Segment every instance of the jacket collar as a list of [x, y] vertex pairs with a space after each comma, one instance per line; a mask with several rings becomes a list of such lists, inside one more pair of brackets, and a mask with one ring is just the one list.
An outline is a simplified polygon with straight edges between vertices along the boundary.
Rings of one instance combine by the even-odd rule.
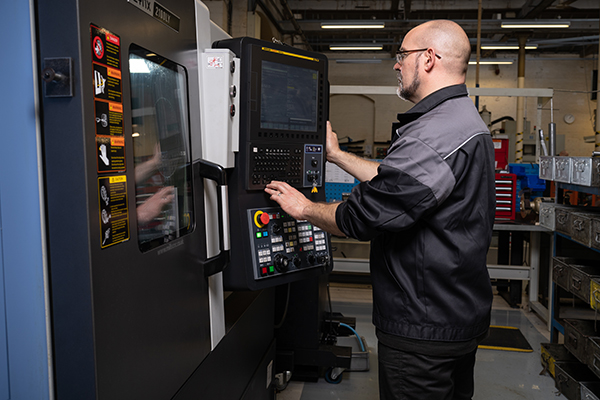
[[465, 84], [457, 84], [440, 89], [432, 93], [427, 96], [405, 113], [399, 114], [397, 116], [399, 123], [395, 130], [400, 127], [417, 119], [447, 100], [458, 97], [468, 96], [468, 92]]

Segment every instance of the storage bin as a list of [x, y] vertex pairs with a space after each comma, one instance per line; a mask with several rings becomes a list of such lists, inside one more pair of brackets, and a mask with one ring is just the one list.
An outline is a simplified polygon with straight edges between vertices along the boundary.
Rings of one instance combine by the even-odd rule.
[[600, 382], [580, 382], [581, 394], [581, 400], [600, 400]]
[[571, 236], [572, 230], [573, 225], [572, 224], [573, 213], [581, 212], [582, 207], [570, 206], [565, 206], [560, 208], [557, 207], [555, 211], [555, 230], [566, 235]]
[[600, 186], [600, 158], [584, 157], [571, 157], [572, 161], [571, 179], [571, 183], [586, 186], [593, 186], [595, 187]]
[[600, 338], [596, 337], [592, 337], [588, 339], [588, 347], [589, 357], [587, 365], [590, 369], [596, 376], [600, 377]]
[[558, 182], [571, 183], [572, 169], [572, 157], [564, 157], [558, 156], [554, 158], [554, 180]]
[[555, 385], [558, 390], [569, 400], [581, 400], [581, 382], [598, 382], [597, 378], [584, 364], [569, 362], [562, 362], [555, 365], [556, 370]]
[[[590, 283], [590, 305], [592, 309], [599, 309], [600, 307], [600, 279], [592, 278], [591, 282]], [[599, 264], [597, 268], [600, 268], [600, 262], [596, 263]]]
[[544, 227], [555, 232], [556, 228], [556, 209], [559, 208], [568, 209], [572, 206], [562, 205], [550, 202], [544, 202], [540, 204], [539, 213], [539, 224]]
[[592, 244], [592, 236], [593, 224], [592, 222], [594, 218], [598, 218], [600, 215], [597, 213], [573, 212], [571, 216], [571, 224], [570, 235], [572, 239], [590, 248]]
[[591, 238], [590, 243], [591, 241], [591, 247], [596, 249], [600, 249], [600, 217], [594, 217], [592, 220], [592, 225]]
[[555, 362], [573, 362], [578, 360], [565, 348], [564, 344], [552, 343], [541, 343], [541, 362], [544, 368], [549, 372], [551, 376], [555, 377]]
[[552, 278], [555, 283], [559, 286], [568, 291], [570, 286], [569, 276], [570, 270], [570, 266], [569, 262], [576, 259], [572, 258], [562, 257], [553, 257], [552, 264]]
[[576, 265], [570, 264], [570, 286], [569, 291], [590, 305], [591, 283], [592, 279], [600, 279], [600, 267], [596, 266], [588, 266]]
[[540, 156], [539, 173], [539, 178], [546, 180], [554, 180], [554, 156]]
[[591, 355], [589, 351], [588, 338], [600, 336], [600, 331], [596, 331], [596, 325], [595, 321], [574, 319], [563, 319], [564, 331], [564, 343], [566, 348], [581, 362], [586, 365], [591, 363]]

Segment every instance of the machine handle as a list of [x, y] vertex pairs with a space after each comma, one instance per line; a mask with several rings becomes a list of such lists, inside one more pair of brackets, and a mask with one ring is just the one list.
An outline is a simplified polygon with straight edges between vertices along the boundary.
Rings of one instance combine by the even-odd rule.
[[229, 223], [227, 179], [225, 169], [217, 164], [203, 160], [194, 161], [193, 168], [195, 177], [210, 179], [217, 183], [218, 216], [219, 234], [219, 245], [220, 253], [214, 256], [198, 262], [203, 266], [205, 278], [220, 272], [226, 268], [230, 261]]

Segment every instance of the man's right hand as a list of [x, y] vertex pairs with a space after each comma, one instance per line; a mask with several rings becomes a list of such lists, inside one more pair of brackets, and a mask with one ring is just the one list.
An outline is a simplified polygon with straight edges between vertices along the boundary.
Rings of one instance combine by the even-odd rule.
[[327, 161], [333, 163], [356, 178], [361, 182], [370, 180], [377, 174], [379, 163], [359, 157], [354, 154], [341, 150], [338, 141], [337, 135], [332, 129], [331, 123], [327, 120], [326, 155]]
[[327, 161], [331, 162], [335, 164], [338, 159], [339, 159], [338, 155], [341, 150], [339, 146], [337, 134], [333, 130], [330, 121], [327, 121], [327, 128], [326, 147], [326, 151]]

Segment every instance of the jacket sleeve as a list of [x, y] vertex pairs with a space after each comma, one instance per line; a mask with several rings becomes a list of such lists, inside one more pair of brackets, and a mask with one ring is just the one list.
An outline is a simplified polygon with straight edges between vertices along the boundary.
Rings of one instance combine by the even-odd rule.
[[351, 237], [361, 240], [369, 240], [384, 232], [398, 232], [409, 228], [444, 201], [450, 194], [455, 183], [455, 178], [449, 166], [438, 153], [423, 143], [412, 138], [405, 138], [397, 141], [378, 169], [378, 173], [371, 181], [363, 182], [354, 188], [348, 200], [340, 205], [336, 212], [336, 222], [341, 231]]

